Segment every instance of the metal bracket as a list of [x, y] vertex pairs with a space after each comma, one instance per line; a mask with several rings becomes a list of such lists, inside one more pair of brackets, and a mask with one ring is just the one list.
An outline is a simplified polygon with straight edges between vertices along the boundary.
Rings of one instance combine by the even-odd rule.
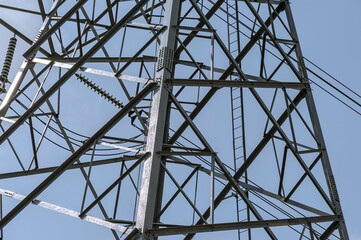
[[174, 51], [168, 47], [163, 47], [159, 50], [159, 54], [157, 68], [157, 72], [158, 72], [164, 68], [168, 70], [170, 72], [172, 72], [173, 68], [173, 61]]
[[135, 240], [141, 233], [139, 229], [137, 228], [136, 228], [132, 230], [129, 234], [124, 240]]

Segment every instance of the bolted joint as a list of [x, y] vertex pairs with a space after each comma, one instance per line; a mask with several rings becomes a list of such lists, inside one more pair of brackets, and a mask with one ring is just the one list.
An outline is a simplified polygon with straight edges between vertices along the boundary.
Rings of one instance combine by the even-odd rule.
[[5, 82], [1, 82], [0, 85], [0, 95], [2, 93], [6, 93], [5, 84]]
[[134, 240], [138, 238], [141, 234], [141, 231], [137, 228], [133, 229], [132, 232], [123, 240]]

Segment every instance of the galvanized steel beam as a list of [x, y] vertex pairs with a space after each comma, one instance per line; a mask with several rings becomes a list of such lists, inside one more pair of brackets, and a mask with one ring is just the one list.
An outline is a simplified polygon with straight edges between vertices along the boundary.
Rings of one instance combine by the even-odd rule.
[[141, 234], [137, 239], [145, 240], [147, 238], [144, 234], [148, 229], [152, 228], [155, 215], [157, 192], [161, 191], [158, 187], [158, 181], [160, 170], [160, 166], [161, 156], [157, 153], [162, 150], [163, 143], [166, 139], [166, 120], [168, 105], [168, 91], [165, 85], [165, 80], [172, 77], [173, 69], [173, 54], [176, 42], [176, 30], [170, 27], [177, 24], [181, 6], [180, 0], [166, 1], [163, 25], [168, 27], [161, 37], [160, 51], [158, 58], [162, 58], [161, 63], [158, 59], [156, 80], [158, 84], [158, 87], [154, 94], [152, 101], [152, 105], [150, 115], [150, 120], [147, 141], [146, 151], [151, 153], [149, 158], [145, 160], [143, 167], [142, 181], [141, 185], [140, 196], [138, 204], [137, 219], [136, 227], [140, 230]]
[[240, 222], [228, 223], [216, 224], [200, 225], [180, 227], [172, 227], [157, 229], [151, 229], [147, 231], [147, 235], [151, 237], [172, 235], [176, 235], [183, 234], [192, 233], [192, 234], [205, 232], [224, 231], [238, 229], [258, 228], [297, 225], [310, 223], [325, 222], [336, 221], [340, 219], [340, 215], [331, 215], [327, 216], [313, 217], [302, 218], [286, 219], [268, 220], [260, 221]]
[[242, 81], [220, 80], [215, 80], [211, 79], [207, 80], [187, 79], [169, 79], [165, 82], [171, 86], [188, 86], [211, 87], [219, 88], [228, 87], [232, 87], [255, 88], [285, 88], [300, 89], [304, 89], [309, 88], [309, 83], [289, 82], [279, 82], [271, 81], [273, 82], [260, 81], [254, 82], [256, 81]]

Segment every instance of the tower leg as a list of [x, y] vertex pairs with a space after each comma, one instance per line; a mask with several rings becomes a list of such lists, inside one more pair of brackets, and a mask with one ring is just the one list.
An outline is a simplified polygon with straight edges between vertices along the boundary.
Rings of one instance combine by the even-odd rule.
[[162, 150], [165, 133], [167, 115], [168, 101], [169, 97], [168, 92], [164, 85], [164, 81], [172, 76], [173, 68], [173, 54], [176, 42], [176, 30], [172, 26], [177, 25], [180, 8], [180, 0], [175, 0], [171, 1], [167, 1], [165, 5], [164, 24], [168, 29], [163, 34], [161, 40], [160, 50], [158, 58], [157, 74], [156, 79], [158, 81], [159, 87], [155, 91], [152, 101], [151, 115], [150, 119], [149, 128], [146, 151], [151, 153], [149, 158], [144, 162], [140, 195], [138, 206], [137, 219], [136, 227], [140, 230], [141, 234], [138, 239], [146, 239], [144, 234], [146, 230], [152, 228], [157, 204], [156, 202], [158, 189], [158, 183], [159, 177], [161, 156], [157, 153]]
[[[310, 116], [311, 121], [313, 126], [314, 133], [317, 139], [319, 145], [319, 149], [323, 149], [322, 154], [321, 161], [327, 184], [331, 200], [334, 206], [335, 213], [339, 215], [343, 216], [340, 201], [337, 190], [328, 155], [325, 144], [324, 138], [322, 133], [321, 126], [318, 116], [312, 92], [310, 89], [307, 89], [306, 100]], [[305, 66], [301, 49], [292, 14], [290, 6], [288, 2], [287, 2], [285, 10], [289, 26], [292, 36], [296, 42], [296, 51], [298, 63], [298, 67], [301, 75], [304, 80], [308, 82], [308, 76], [307, 71]], [[348, 240], [349, 238], [346, 227], [345, 223], [342, 219], [339, 224], [339, 233], [342, 240]]]

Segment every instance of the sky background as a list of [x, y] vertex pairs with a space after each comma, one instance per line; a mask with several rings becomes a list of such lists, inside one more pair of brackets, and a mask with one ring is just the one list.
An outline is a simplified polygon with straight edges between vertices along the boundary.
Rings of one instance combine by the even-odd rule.
[[[300, 41], [304, 56], [311, 60], [342, 82], [357, 92], [361, 94], [361, 80], [358, 71], [361, 65], [360, 54], [361, 30], [358, 26], [361, 21], [361, 1], [354, 0], [346, 1], [342, 5], [339, 1], [331, 0], [321, 0], [317, 1], [307, 0], [293, 0], [291, 5]], [[361, 240], [361, 208], [359, 202], [361, 191], [359, 186], [361, 179], [360, 143], [361, 129], [360, 123], [361, 117], [350, 110], [321, 90], [314, 86], [314, 96], [334, 174], [348, 228], [350, 239]], [[34, 36], [39, 26], [34, 23], [34, 29], [28, 28], [26, 32], [28, 36]], [[46, 210], [37, 208], [40, 218], [43, 214], [59, 215], [56, 213], [50, 213]], [[0, 39], [2, 46], [7, 46], [8, 36]], [[67, 217], [63, 218], [70, 223], [79, 221]], [[8, 1], [0, 0], [0, 3], [8, 4]], [[42, 178], [34, 178], [32, 179], [39, 182]], [[79, 238], [83, 239], [79, 232], [73, 234], [79, 234]], [[13, 65], [18, 66], [21, 61]]]
[[[307, 0], [303, 1], [291, 1], [295, 21], [304, 56], [311, 60], [358, 93], [361, 93], [361, 79], [359, 73], [361, 62], [360, 56], [361, 52], [361, 29], [359, 25], [361, 21], [360, 11], [361, 7], [361, 2], [356, 0], [346, 1], [342, 3], [334, 0], [326, 1], [318, 1]], [[360, 140], [361, 135], [360, 116], [354, 113], [316, 87], [313, 87], [314, 96], [325, 139], [342, 205], [344, 214], [348, 228], [350, 239], [361, 240], [361, 208], [359, 203], [361, 195], [360, 185], [361, 181]]]

